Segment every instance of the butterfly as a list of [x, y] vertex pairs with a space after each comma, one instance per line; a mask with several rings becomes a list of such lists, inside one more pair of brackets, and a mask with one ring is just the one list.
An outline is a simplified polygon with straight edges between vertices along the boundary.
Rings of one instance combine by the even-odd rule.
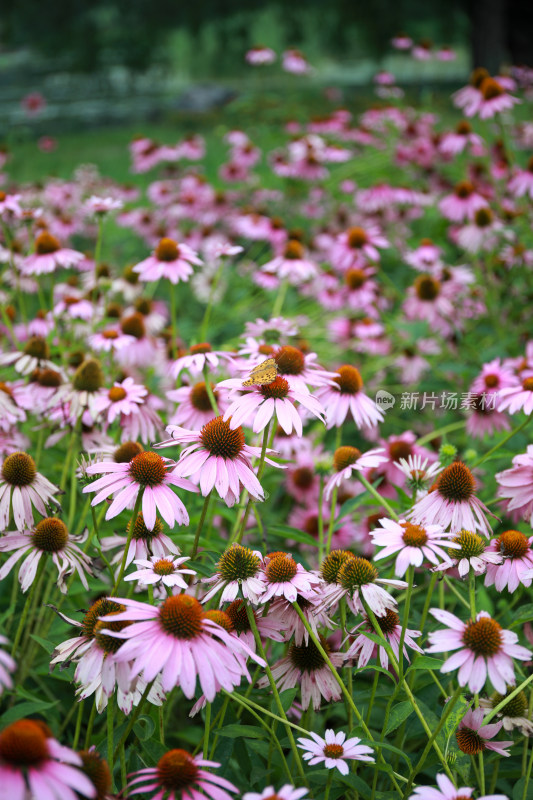
[[256, 366], [251, 370], [250, 377], [242, 383], [243, 386], [264, 385], [272, 383], [275, 379], [278, 373], [278, 368], [275, 359], [272, 357], [267, 359], [260, 364]]

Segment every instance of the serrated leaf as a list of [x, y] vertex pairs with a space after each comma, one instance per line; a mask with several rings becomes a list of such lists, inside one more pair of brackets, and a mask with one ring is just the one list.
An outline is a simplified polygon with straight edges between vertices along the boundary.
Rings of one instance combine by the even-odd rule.
[[394, 706], [391, 711], [385, 734], [388, 735], [399, 727], [410, 715], [414, 710], [410, 701], [402, 701]]
[[266, 734], [262, 728], [257, 726], [245, 725], [235, 723], [223, 727], [218, 731], [218, 735], [229, 738], [243, 738], [264, 739]]

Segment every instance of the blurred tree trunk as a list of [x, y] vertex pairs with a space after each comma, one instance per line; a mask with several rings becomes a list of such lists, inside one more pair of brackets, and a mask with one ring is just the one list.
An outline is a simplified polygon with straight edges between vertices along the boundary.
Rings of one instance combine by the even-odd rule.
[[533, 4], [532, 0], [507, 0], [507, 16], [508, 46], [512, 63], [516, 65], [524, 65], [533, 66]]
[[[504, 57], [506, 41], [505, 20], [505, 8], [507, 4], [505, 0], [468, 0], [467, 6], [471, 29], [471, 47], [472, 67], [484, 67], [492, 74], [497, 74]], [[525, 0], [524, 5], [530, 4], [532, 0]]]

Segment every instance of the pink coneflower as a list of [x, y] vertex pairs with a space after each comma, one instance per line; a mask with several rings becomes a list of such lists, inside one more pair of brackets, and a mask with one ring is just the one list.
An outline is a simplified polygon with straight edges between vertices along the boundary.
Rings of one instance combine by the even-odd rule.
[[316, 361], [317, 357], [316, 353], [305, 352], [291, 345], [283, 345], [272, 354], [276, 361], [278, 372], [289, 384], [292, 389], [300, 393], [309, 393], [309, 386], [316, 387], [328, 385], [336, 374], [320, 368]]
[[152, 586], [159, 583], [166, 587], [178, 587], [182, 589], [186, 589], [188, 585], [187, 581], [182, 577], [185, 575], [195, 575], [196, 571], [189, 569], [181, 569], [181, 565], [188, 561], [190, 557], [185, 557], [173, 558], [169, 556], [165, 557], [152, 556], [150, 560], [144, 559], [135, 559], [134, 563], [139, 569], [123, 577], [125, 581], [135, 580], [140, 584], [144, 586]]
[[180, 686], [185, 696], [190, 699], [194, 695], [197, 678], [208, 701], [212, 702], [216, 694], [215, 675], [217, 684], [231, 693], [245, 675], [251, 681], [245, 662], [247, 655], [263, 667], [264, 663], [239, 637], [229, 633], [205, 614], [198, 600], [186, 593], [169, 597], [158, 607], [128, 599], [117, 599], [127, 608], [124, 612], [103, 617], [102, 622], [125, 621], [133, 622], [121, 631], [104, 630], [109, 635], [125, 640], [115, 656], [118, 662], [132, 661], [132, 676], [140, 675], [148, 683], [161, 673], [163, 691], [169, 691], [176, 686]]
[[26, 343], [22, 350], [16, 350], [0, 354], [0, 366], [12, 365], [17, 373], [27, 375], [38, 369], [57, 369], [56, 365], [50, 360], [50, 350], [49, 345], [45, 338], [38, 336], [31, 336]]
[[[13, 658], [5, 651], [0, 646], [0, 697], [4, 690], [13, 688], [13, 681], [10, 673], [14, 673], [16, 669], [16, 664]], [[2, 635], [0, 635], [0, 645], [8, 645], [8, 639]]]
[[456, 568], [460, 577], [463, 578], [468, 575], [471, 567], [476, 575], [483, 574], [489, 565], [501, 564], [503, 559], [501, 554], [493, 550], [483, 538], [474, 532], [463, 529], [453, 536], [452, 541], [457, 544], [459, 549], [450, 549], [447, 556], [447, 560], [435, 567], [435, 571], [444, 571], [449, 569]]
[[262, 555], [257, 551], [253, 551], [237, 543], [233, 543], [220, 557], [215, 574], [210, 578], [204, 579], [204, 582], [214, 584], [207, 594], [202, 599], [202, 603], [206, 603], [222, 589], [222, 594], [219, 601], [220, 606], [226, 602], [233, 602], [239, 595], [256, 605], [266, 588], [261, 569]]
[[521, 197], [529, 195], [529, 198], [533, 200], [533, 157], [531, 157], [528, 162], [526, 169], [518, 169], [509, 182], [508, 186], [508, 190], [514, 197]]
[[[296, 645], [309, 644], [309, 632], [291, 602], [284, 598], [276, 598], [268, 609], [268, 620], [275, 625], [276, 629], [284, 632], [284, 639], [289, 641], [293, 638]], [[322, 601], [319, 592], [309, 594], [306, 598], [298, 596], [297, 602], [314, 635], [318, 638], [320, 629], [326, 628], [330, 630], [334, 629], [334, 624], [321, 606]]]
[[364, 608], [363, 599], [377, 616], [384, 616], [389, 608], [393, 610], [397, 607], [397, 602], [382, 586], [387, 586], [404, 589], [407, 585], [406, 581], [387, 579], [380, 579], [378, 571], [367, 559], [353, 555], [350, 551], [334, 550], [324, 559], [321, 568], [321, 574], [327, 585], [322, 593], [324, 599], [323, 603], [324, 607], [332, 607], [344, 597], [349, 608], [356, 614]]
[[144, 260], [133, 267], [134, 272], [139, 273], [141, 281], [157, 281], [161, 278], [169, 279], [175, 285], [180, 281], [187, 281], [193, 273], [192, 265], [201, 265], [202, 261], [194, 250], [184, 243], [179, 244], [170, 238], [162, 238], [152, 256]]
[[94, 314], [94, 307], [92, 303], [84, 297], [80, 291], [69, 287], [69, 291], [65, 293], [61, 292], [62, 296], [53, 307], [52, 312], [53, 317], [63, 318], [78, 319], [88, 322]]
[[413, 455], [408, 455], [408, 458], [399, 457], [397, 462], [394, 462], [406, 479], [406, 484], [409, 488], [418, 492], [425, 490], [428, 485], [433, 483], [435, 478], [443, 468], [437, 460], [431, 463], [432, 459], [423, 457], [420, 453]]
[[364, 382], [358, 369], [349, 365], [339, 367], [330, 385], [318, 389], [315, 395], [325, 408], [328, 429], [341, 426], [350, 414], [358, 428], [375, 427], [378, 423], [383, 421], [384, 416], [373, 400], [368, 397], [363, 390]]
[[468, 755], [473, 756], [486, 751], [493, 751], [502, 756], [509, 756], [511, 755], [508, 749], [513, 743], [513, 741], [502, 741], [492, 742], [490, 741], [500, 730], [503, 724], [502, 721], [495, 723], [483, 725], [484, 712], [482, 708], [470, 709], [461, 720], [455, 733], [457, 744], [460, 750]]
[[[244, 640], [247, 645], [255, 652], [256, 644], [253, 632], [251, 628], [247, 610], [247, 604], [245, 600], [238, 598], [225, 607], [223, 611], [219, 609], [214, 609], [207, 612], [208, 617]], [[261, 616], [252, 609], [252, 613], [262, 640], [268, 640], [280, 642], [286, 638], [276, 619], [271, 619], [270, 608], [268, 613]]]
[[480, 194], [476, 192], [475, 187], [468, 181], [462, 181], [455, 186], [454, 193], [446, 196], [439, 202], [439, 209], [444, 217], [454, 222], [461, 222], [473, 219], [476, 212], [480, 209], [488, 206], [487, 202]]
[[34, 525], [33, 508], [37, 510], [42, 517], [47, 516], [47, 509], [52, 503], [59, 507], [58, 501], [53, 496], [60, 490], [37, 471], [33, 458], [24, 452], [16, 452], [7, 456], [2, 462], [0, 476], [0, 529], [7, 530], [11, 514], [17, 530], [31, 529]]
[[[385, 647], [377, 645], [362, 632], [355, 639], [346, 652], [346, 657], [355, 660], [358, 668], [365, 667], [372, 658], [379, 656], [381, 666], [385, 669], [389, 669], [389, 658]], [[387, 609], [385, 615], [376, 617], [380, 628], [391, 647], [397, 660], [399, 660], [399, 648], [402, 630], [402, 626], [398, 614], [391, 609]], [[424, 652], [414, 640], [422, 635], [420, 631], [412, 630], [405, 628], [403, 654], [409, 662], [407, 646], [419, 653]], [[365, 616], [364, 621], [360, 623], [349, 633], [351, 637], [359, 628], [363, 625], [366, 632], [375, 633], [372, 622]]]
[[156, 794], [151, 795], [152, 800], [191, 800], [232, 800], [230, 793], [238, 792], [238, 788], [224, 778], [207, 771], [203, 767], [216, 768], [222, 766], [217, 762], [206, 760], [198, 755], [194, 756], [181, 749], [174, 749], [165, 753], [159, 760], [156, 767], [146, 768], [130, 774], [127, 787], [128, 796], [141, 793], [146, 794], [156, 790]]
[[77, 793], [89, 798], [96, 798], [97, 790], [88, 777], [82, 772], [82, 757], [52, 737], [52, 733], [46, 724], [40, 720], [20, 719], [2, 730], [0, 734], [0, 779], [4, 793], [14, 800], [24, 800], [28, 797], [50, 798], [48, 800], [64, 800], [75, 797]]
[[112, 211], [117, 211], [123, 209], [123, 204], [122, 200], [108, 196], [104, 197], [93, 195], [84, 203], [87, 211], [98, 216], [104, 216], [108, 214]]
[[109, 425], [113, 423], [117, 417], [128, 416], [138, 413], [139, 406], [143, 404], [148, 391], [145, 386], [135, 383], [134, 378], [128, 377], [121, 382], [115, 382], [111, 389], [102, 391], [96, 403], [96, 410], [99, 414], [104, 414], [106, 424]]
[[518, 513], [524, 519], [528, 519], [533, 526], [533, 445], [528, 445], [526, 453], [515, 456], [512, 461], [513, 467], [496, 474], [496, 480], [499, 485], [498, 496], [507, 500], [506, 510]]
[[0, 552], [10, 552], [15, 550], [0, 569], [0, 580], [4, 579], [18, 561], [27, 556], [19, 570], [18, 578], [23, 592], [27, 591], [35, 579], [41, 559], [50, 555], [58, 571], [57, 584], [63, 594], [67, 592], [65, 577], [76, 571], [85, 589], [88, 589], [86, 573], [91, 574], [91, 561], [75, 543], [84, 541], [86, 536], [76, 537], [69, 534], [67, 527], [63, 521], [53, 516], [40, 521], [33, 531], [15, 532], [5, 532], [0, 541]]
[[281, 280], [286, 280], [291, 284], [297, 286], [318, 276], [318, 270], [316, 264], [305, 257], [305, 251], [303, 246], [298, 240], [289, 240], [284, 247], [283, 254], [279, 255], [261, 266], [261, 271], [266, 273], [275, 275]]
[[477, 113], [481, 119], [489, 119], [502, 112], [508, 110], [521, 101], [517, 98], [507, 93], [506, 90], [500, 81], [490, 77], [486, 77], [482, 82], [479, 88], [479, 95], [478, 103], [475, 108], [468, 109], [473, 113], [464, 112], [469, 116]]
[[300, 75], [307, 74], [312, 70], [304, 55], [299, 51], [295, 49], [290, 49], [283, 52], [282, 57], [282, 67], [284, 71]]
[[26, 420], [26, 414], [23, 408], [19, 408], [14, 392], [14, 388], [8, 383], [0, 382], [0, 429], [7, 432], [15, 425]]
[[367, 261], [378, 262], [380, 258], [379, 249], [388, 248], [390, 243], [382, 235], [377, 227], [371, 225], [364, 228], [357, 226], [351, 227], [344, 233], [339, 235], [338, 239], [331, 252], [331, 261], [334, 267], [344, 272], [351, 267], [364, 265]]
[[255, 66], [269, 64], [273, 63], [277, 58], [275, 51], [271, 48], [261, 45], [256, 45], [247, 52], [245, 58], [248, 63]]
[[213, 351], [209, 343], [205, 342], [190, 346], [189, 354], [180, 356], [170, 364], [169, 373], [172, 378], [177, 379], [184, 368], [196, 375], [200, 374], [206, 365], [210, 372], [216, 370], [221, 360], [232, 361], [232, 353], [221, 351]]
[[445, 133], [439, 142], [439, 149], [442, 154], [448, 156], [455, 156], [465, 151], [469, 147], [473, 156], [482, 156], [485, 152], [483, 139], [477, 134], [473, 132], [471, 125], [468, 121], [462, 120], [457, 125], [454, 132]]
[[97, 405], [104, 382], [104, 375], [99, 360], [88, 358], [78, 366], [70, 382], [62, 383], [48, 401], [48, 408], [62, 407], [63, 414], [68, 413], [69, 418], [75, 421], [87, 414], [93, 421], [98, 414]]
[[474, 397], [470, 415], [467, 420], [466, 429], [467, 433], [476, 438], [483, 438], [488, 435], [491, 436], [496, 432], [509, 429], [510, 425], [509, 420], [504, 413], [496, 410], [491, 399], [496, 400], [497, 398], [496, 393], [485, 393], [485, 392]]
[[[152, 556], [159, 558], [164, 558], [168, 556], [179, 555], [180, 549], [164, 531], [162, 521], [157, 516], [153, 529], [149, 530], [145, 524], [142, 512], [140, 512], [133, 524], [133, 531], [128, 550], [126, 554], [125, 567], [129, 566], [135, 559], [148, 559]], [[127, 542], [127, 536], [116, 535], [101, 538], [102, 551], [106, 551], [118, 548], [118, 551], [112, 559], [110, 563], [120, 565], [124, 554], [124, 548]], [[130, 532], [132, 521], [127, 524], [126, 533]]]
[[333, 729], [326, 729], [324, 739], [310, 730], [311, 739], [301, 737], [297, 739], [299, 747], [303, 750], [303, 757], [311, 766], [324, 762], [324, 766], [328, 769], [338, 769], [342, 775], [349, 775], [349, 766], [345, 760], [353, 760], [374, 763], [371, 747], [360, 744], [361, 738], [354, 737], [347, 740], [344, 732], [335, 733]]
[[87, 339], [89, 345], [95, 352], [111, 352], [133, 344], [135, 341], [135, 337], [123, 333], [119, 325], [115, 325], [100, 331], [89, 335]]
[[498, 391], [497, 411], [507, 411], [512, 415], [522, 410], [528, 417], [533, 411], [533, 372], [529, 370], [522, 373], [521, 379], [521, 383], [506, 387]]
[[[303, 642], [299, 645], [293, 642], [290, 646], [287, 655], [279, 660], [272, 668], [272, 673], [279, 692], [300, 686], [302, 707], [306, 711], [311, 702], [315, 711], [319, 709], [323, 700], [328, 703], [339, 700], [341, 696], [341, 691], [326, 662], [313, 641], [309, 640], [307, 644]], [[337, 668], [343, 664], [345, 658], [344, 653], [332, 651], [330, 646], [325, 638], [320, 637], [321, 644], [333, 665]], [[265, 675], [258, 683], [259, 688], [264, 688], [269, 685]]]
[[88, 467], [86, 472], [91, 475], [104, 473], [104, 477], [83, 488], [83, 493], [98, 492], [90, 504], [95, 506], [111, 495], [116, 495], [106, 513], [106, 519], [112, 519], [138, 498], [138, 494], [142, 491], [142, 511], [145, 524], [148, 530], [153, 530], [156, 522], [156, 514], [158, 510], [169, 526], [173, 527], [175, 523], [189, 525], [189, 517], [184, 505], [170, 487], [174, 486], [193, 492], [198, 492], [196, 485], [176, 474], [174, 463], [153, 452], [141, 452], [126, 463], [118, 463], [114, 461], [104, 461]]
[[476, 484], [475, 478], [470, 470], [464, 463], [458, 461], [452, 463], [441, 472], [429, 493], [415, 504], [408, 515], [411, 521], [420, 524], [435, 524], [440, 525], [445, 529], [449, 527], [454, 531], [465, 529], [475, 531], [479, 530], [490, 538], [490, 528], [486, 514], [494, 516], [480, 500], [475, 496]]
[[38, 275], [52, 273], [58, 268], [66, 268], [75, 266], [85, 258], [83, 253], [67, 248], [62, 247], [58, 239], [45, 231], [37, 237], [35, 244], [35, 252], [24, 259], [21, 269], [24, 275]]
[[120, 319], [120, 329], [122, 334], [133, 338], [126, 346], [117, 348], [115, 352], [117, 361], [123, 366], [128, 367], [147, 367], [153, 364], [157, 353], [154, 341], [149, 337], [144, 316], [140, 312], [135, 312]]
[[[76, 693], [81, 700], [93, 695], [98, 713], [102, 712], [116, 688], [118, 706], [124, 714], [129, 714], [134, 704], [137, 705], [147, 684], [138, 678], [132, 678], [129, 664], [115, 661], [115, 655], [121, 645], [120, 640], [114, 639], [103, 633], [104, 628], [112, 627], [114, 631], [119, 631], [129, 623], [119, 622], [105, 623], [99, 620], [102, 615], [114, 615], [124, 610], [124, 606], [111, 600], [101, 598], [92, 605], [85, 614], [81, 622], [57, 612], [64, 621], [80, 630], [78, 635], [59, 644], [52, 653], [51, 668], [60, 663], [62, 670], [73, 661], [77, 662], [74, 679], [79, 684]], [[147, 697], [151, 704], [161, 705], [164, 698], [160, 684], [157, 679]]]
[[413, 42], [412, 38], [407, 35], [403, 33], [399, 33], [391, 39], [391, 44], [395, 49], [400, 50], [408, 50], [413, 46]]
[[307, 794], [308, 790], [304, 788], [300, 788], [296, 789], [289, 784], [286, 784], [276, 791], [273, 786], [268, 786], [260, 793], [252, 792], [248, 792], [243, 795], [242, 800], [275, 800], [299, 800]]
[[498, 393], [503, 389], [516, 385], [516, 379], [509, 368], [501, 364], [501, 358], [496, 358], [482, 366], [481, 372], [471, 384], [471, 392], [478, 393]]
[[265, 591], [261, 594], [260, 603], [264, 604], [274, 598], [284, 598], [290, 602], [295, 602], [300, 594], [305, 600], [315, 591], [320, 579], [317, 575], [308, 571], [300, 564], [296, 563], [290, 554], [282, 552], [277, 552], [265, 558], [261, 577], [264, 582]]
[[380, 466], [387, 460], [383, 448], [372, 449], [363, 454], [357, 448], [350, 446], [342, 446], [335, 451], [333, 468], [336, 470], [325, 486], [324, 497], [328, 501], [332, 492], [335, 487], [339, 487], [343, 481], [351, 478], [353, 472], [361, 472], [366, 469], [373, 469]]
[[500, 563], [489, 564], [486, 571], [485, 586], [495, 585], [496, 591], [501, 592], [505, 587], [511, 594], [521, 585], [530, 588], [533, 578], [533, 537], [526, 537], [522, 532], [515, 530], [506, 530], [495, 539], [491, 541], [488, 551], [500, 556]]
[[[401, 459], [408, 459], [418, 455], [420, 458], [425, 457], [426, 461], [434, 462], [438, 456], [425, 448], [416, 444], [416, 436], [413, 432], [408, 430], [399, 435], [393, 435], [385, 439], [378, 439], [379, 445], [385, 449], [384, 455], [389, 458], [378, 469], [377, 474], [384, 475], [387, 481], [397, 486], [401, 487], [405, 486], [405, 474], [400, 467], [400, 463]], [[436, 474], [432, 469], [430, 474]]]
[[[529, 737], [533, 735], [533, 722], [528, 717], [529, 703], [525, 692], [519, 692], [504, 705], [496, 715], [502, 722], [504, 730], [509, 731], [516, 729], [524, 736]], [[503, 696], [495, 692], [490, 698], [480, 698], [479, 703], [485, 714], [487, 714], [509, 695], [513, 690], [511, 687]]]
[[243, 387], [241, 379], [228, 379], [218, 384], [219, 387], [225, 387], [242, 392], [236, 399], [230, 396], [231, 403], [226, 410], [223, 417], [224, 421], [229, 422], [231, 429], [251, 423], [252, 430], [256, 433], [261, 432], [274, 417], [288, 436], [294, 430], [300, 438], [303, 433], [302, 419], [294, 402], [301, 404], [306, 411], [323, 421], [323, 409], [319, 401], [309, 393], [303, 394], [291, 388], [287, 380], [282, 376], [278, 376], [269, 384], [259, 386]]
[[[418, 786], [408, 800], [470, 800], [475, 789], [466, 787], [455, 788], [453, 784], [445, 774], [436, 774], [436, 780], [440, 790], [427, 786]], [[479, 800], [509, 800], [505, 795], [486, 795], [477, 799]]]
[[495, 249], [498, 241], [496, 233], [501, 229], [502, 225], [495, 217], [490, 208], [485, 207], [477, 210], [472, 220], [457, 231], [453, 233], [453, 237], [457, 244], [468, 252], [475, 253], [482, 251], [491, 251]]
[[[204, 381], [189, 385], [183, 386], [178, 389], [166, 392], [167, 398], [179, 405], [176, 410], [169, 419], [170, 424], [182, 427], [191, 430], [198, 430], [217, 416], [212, 407], [210, 399], [206, 389], [206, 385]], [[221, 415], [227, 411], [228, 401], [223, 392], [217, 391], [214, 385], [211, 385], [212, 392]]]
[[457, 651], [444, 662], [440, 672], [446, 673], [459, 669], [457, 679], [460, 686], [468, 686], [472, 693], [479, 693], [483, 688], [488, 678], [496, 691], [504, 694], [507, 690], [507, 686], [515, 686], [513, 659], [528, 661], [531, 657], [531, 651], [517, 644], [518, 638], [516, 633], [504, 629], [485, 611], [479, 612], [474, 620], [463, 622], [456, 616], [442, 609], [430, 609], [430, 613], [441, 623], [446, 626], [447, 630], [431, 632], [429, 636], [430, 647], [426, 649], [426, 653], [446, 653], [452, 651]]
[[442, 546], [454, 549], [459, 549], [459, 545], [454, 543], [450, 538], [452, 534], [444, 531], [440, 525], [418, 525], [402, 520], [396, 521], [384, 518], [379, 520], [381, 527], [370, 532], [374, 545], [384, 548], [374, 555], [374, 561], [397, 554], [395, 565], [395, 575], [400, 578], [404, 576], [409, 566], [421, 567], [425, 559], [435, 566], [439, 564], [439, 559], [447, 561], [447, 555]]
[[[215, 488], [220, 497], [230, 506], [239, 499], [242, 485], [255, 499], [264, 500], [264, 492], [252, 467], [251, 458], [261, 456], [261, 448], [246, 445], [242, 428], [231, 429], [229, 423], [219, 416], [209, 422], [199, 431], [188, 431], [178, 426], [170, 425], [165, 428], [172, 437], [156, 446], [167, 447], [175, 446], [176, 442], [187, 445], [182, 451], [174, 471], [176, 476], [185, 477], [192, 476], [192, 480], [199, 484], [202, 495], [206, 496]], [[280, 466], [266, 456], [264, 460], [272, 466]]]

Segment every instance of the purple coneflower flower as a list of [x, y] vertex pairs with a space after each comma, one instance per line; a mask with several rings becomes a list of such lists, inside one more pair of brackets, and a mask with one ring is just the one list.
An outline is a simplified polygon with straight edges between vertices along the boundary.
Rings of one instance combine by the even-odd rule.
[[[427, 786], [418, 786], [408, 800], [470, 800], [475, 789], [467, 787], [460, 787], [457, 790], [447, 776], [443, 774], [437, 774], [436, 780], [440, 790]], [[486, 795], [477, 799], [479, 800], [509, 800], [505, 795]]]
[[513, 467], [496, 474], [496, 480], [499, 485], [498, 496], [508, 501], [506, 507], [507, 511], [515, 512], [533, 525], [533, 445], [528, 445], [526, 453], [515, 456], [512, 461]]
[[358, 369], [349, 365], [342, 365], [337, 371], [331, 384], [319, 389], [316, 394], [317, 398], [325, 408], [327, 423], [327, 428], [340, 427], [344, 422], [349, 414], [358, 428], [369, 427], [374, 427], [384, 419], [384, 415], [374, 402], [363, 392], [363, 381]]
[[[10, 673], [14, 673], [16, 669], [16, 664], [14, 660], [7, 652], [0, 648], [0, 696], [4, 690], [13, 688], [13, 681]], [[4, 645], [8, 644], [8, 639], [0, 634], [0, 645]]]
[[[389, 658], [385, 648], [377, 645], [361, 632], [355, 639], [346, 652], [346, 657], [355, 660], [358, 668], [366, 667], [371, 658], [376, 658], [379, 650], [380, 665], [385, 669], [389, 669]], [[376, 617], [382, 632], [392, 648], [397, 660], [399, 660], [399, 650], [402, 628], [398, 614], [389, 608], [385, 615]], [[407, 646], [419, 653], [424, 652], [413, 639], [422, 635], [420, 631], [405, 629], [403, 654], [409, 662]], [[350, 635], [354, 634], [362, 625], [369, 633], [375, 633], [372, 623], [365, 615], [365, 620], [354, 628]]]
[[324, 498], [328, 501], [334, 488], [340, 486], [342, 482], [351, 478], [353, 472], [361, 472], [366, 469], [372, 469], [378, 467], [388, 460], [383, 448], [372, 449], [363, 454], [357, 448], [350, 446], [342, 446], [335, 451], [333, 465], [335, 472], [325, 485]]
[[488, 677], [497, 692], [503, 693], [507, 692], [507, 687], [516, 685], [512, 658], [527, 661], [531, 656], [531, 651], [517, 644], [518, 636], [512, 631], [503, 629], [487, 612], [482, 611], [477, 614], [476, 619], [463, 622], [456, 616], [442, 609], [430, 609], [430, 613], [448, 629], [429, 633], [430, 647], [426, 649], [426, 653], [456, 652], [446, 660], [440, 671], [446, 673], [458, 669], [458, 681], [460, 686], [468, 686], [471, 692], [478, 693], [483, 689]]
[[311, 766], [324, 762], [324, 766], [328, 769], [338, 769], [342, 775], [348, 775], [349, 767], [345, 760], [355, 760], [373, 763], [372, 748], [368, 746], [360, 744], [361, 739], [356, 737], [346, 740], [346, 734], [342, 732], [335, 733], [332, 729], [326, 729], [324, 739], [310, 730], [311, 739], [301, 737], [297, 740], [299, 747], [304, 751], [303, 757]]
[[262, 574], [265, 590], [260, 599], [260, 603], [265, 603], [274, 598], [284, 598], [290, 602], [295, 602], [300, 594], [304, 599], [315, 591], [316, 587], [320, 582], [320, 577], [304, 569], [301, 564], [297, 564], [290, 554], [282, 552], [276, 552], [265, 558]]
[[501, 592], [505, 587], [512, 594], [521, 584], [526, 587], [530, 587], [533, 579], [533, 536], [529, 538], [519, 531], [515, 530], [506, 530], [491, 542], [487, 551], [500, 556], [500, 563], [488, 564], [485, 580], [485, 586], [495, 585], [496, 591]]
[[202, 261], [194, 250], [184, 243], [179, 244], [170, 238], [162, 238], [157, 246], [153, 254], [133, 267], [134, 272], [138, 272], [142, 281], [157, 281], [161, 278], [165, 278], [176, 284], [180, 281], [187, 281], [193, 272], [192, 265], [201, 265]]
[[483, 725], [484, 712], [482, 708], [468, 711], [461, 720], [455, 734], [458, 746], [462, 752], [472, 756], [486, 751], [493, 751], [502, 756], [509, 756], [511, 755], [508, 749], [513, 743], [513, 741], [503, 741], [493, 742], [489, 741], [502, 729], [503, 722], [501, 721], [495, 723]]
[[16, 527], [19, 531], [32, 528], [34, 523], [33, 511], [34, 507], [43, 517], [47, 515], [47, 507], [52, 503], [59, 507], [59, 503], [53, 496], [60, 490], [39, 472], [38, 473], [33, 458], [26, 453], [18, 451], [10, 454], [3, 460], [0, 473], [0, 529], [4, 530], [8, 529], [11, 513]]
[[176, 474], [174, 463], [153, 452], [143, 451], [126, 463], [118, 463], [114, 461], [105, 461], [88, 467], [86, 472], [90, 475], [104, 473], [104, 477], [83, 488], [83, 493], [98, 492], [90, 504], [95, 506], [111, 495], [116, 494], [106, 513], [106, 519], [111, 519], [116, 516], [138, 497], [138, 493], [142, 491], [142, 511], [145, 525], [149, 530], [153, 530], [156, 522], [156, 514], [158, 510], [169, 526], [173, 527], [175, 523], [189, 525], [189, 517], [184, 505], [170, 487], [175, 486], [193, 492], [199, 491], [194, 484]]
[[161, 583], [166, 587], [178, 587], [182, 589], [186, 589], [188, 585], [187, 581], [182, 577], [185, 575], [195, 575], [196, 571], [189, 569], [181, 569], [181, 565], [190, 559], [186, 557], [173, 558], [152, 556], [150, 560], [144, 559], [137, 559], [133, 562], [140, 568], [134, 572], [123, 577], [125, 581], [135, 580], [140, 584], [144, 586], [153, 585]]
[[90, 780], [82, 771], [82, 758], [74, 751], [56, 741], [46, 723], [39, 720], [21, 719], [4, 728], [0, 734], [0, 778], [3, 794], [14, 800], [24, 800], [28, 797], [46, 797], [52, 800], [73, 800], [78, 793], [88, 798], [95, 798], [98, 792]]
[[66, 268], [74, 266], [86, 258], [83, 253], [67, 248], [63, 248], [57, 238], [53, 236], [47, 231], [43, 231], [37, 238], [35, 242], [35, 252], [24, 259], [22, 266], [22, 272], [26, 275], [40, 275], [54, 272], [59, 267]]
[[222, 594], [220, 598], [220, 604], [234, 601], [240, 593], [247, 600], [254, 604], [258, 604], [260, 596], [266, 589], [264, 579], [261, 570], [262, 555], [257, 551], [253, 551], [237, 543], [233, 543], [221, 556], [218, 562], [216, 574], [209, 578], [203, 580], [207, 583], [214, 583], [214, 585], [202, 599], [202, 603], [207, 602], [223, 588]]
[[471, 567], [477, 575], [483, 574], [489, 565], [501, 564], [503, 559], [501, 554], [491, 549], [485, 540], [474, 532], [462, 529], [452, 538], [452, 542], [456, 543], [460, 549], [448, 549], [447, 559], [433, 569], [436, 571], [443, 571], [457, 567], [460, 578], [467, 576]]
[[152, 800], [189, 800], [193, 798], [197, 800], [233, 800], [228, 792], [238, 792], [238, 788], [224, 778], [207, 771], [203, 767], [220, 767], [219, 763], [203, 759], [200, 755], [193, 756], [183, 749], [173, 749], [164, 754], [159, 760], [156, 767], [146, 768], [130, 774], [127, 786], [128, 795], [145, 794], [157, 790], [155, 795], [151, 795]]
[[321, 569], [322, 576], [327, 584], [323, 593], [323, 606], [328, 607], [334, 606], [340, 599], [345, 598], [348, 606], [353, 613], [357, 614], [364, 608], [363, 599], [377, 616], [384, 616], [388, 609], [395, 609], [397, 605], [396, 601], [380, 584], [397, 588], [404, 588], [408, 586], [405, 581], [379, 578], [377, 569], [365, 558], [354, 556], [350, 551], [334, 550], [323, 561]]
[[370, 532], [374, 545], [383, 548], [374, 557], [374, 561], [396, 554], [395, 573], [397, 577], [403, 577], [410, 565], [420, 567], [426, 558], [434, 566], [439, 565], [439, 559], [447, 560], [446, 552], [442, 549], [442, 545], [458, 550], [460, 546], [452, 541], [450, 532], [445, 532], [440, 525], [419, 525], [403, 520], [395, 521], [384, 518], [379, 520], [381, 527]]

